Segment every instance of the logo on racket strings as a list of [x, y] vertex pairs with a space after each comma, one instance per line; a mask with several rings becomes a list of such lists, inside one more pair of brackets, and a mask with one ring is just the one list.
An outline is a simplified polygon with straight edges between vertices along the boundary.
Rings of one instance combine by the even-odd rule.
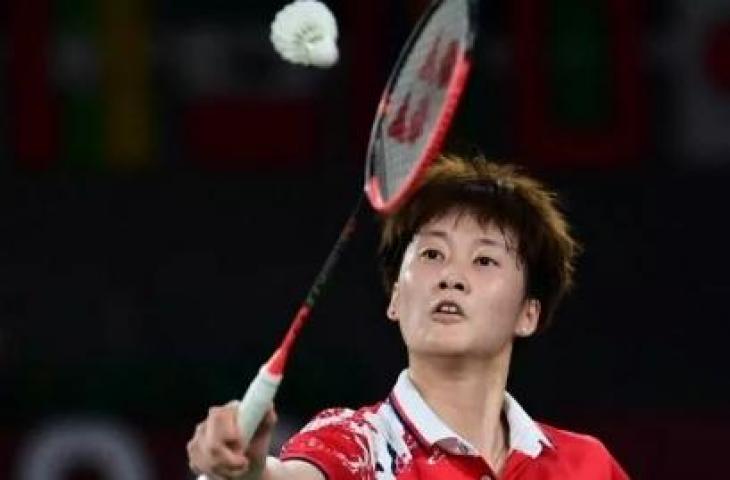
[[413, 143], [422, 135], [431, 105], [431, 95], [436, 91], [446, 88], [456, 63], [458, 51], [458, 43], [455, 39], [448, 43], [444, 52], [439, 56], [443, 37], [440, 33], [433, 41], [424, 61], [418, 70], [418, 79], [428, 86], [426, 93], [422, 95], [419, 101], [412, 103], [412, 93], [408, 92], [403, 98], [397, 109], [395, 117], [388, 127], [387, 132], [389, 137], [399, 143]]

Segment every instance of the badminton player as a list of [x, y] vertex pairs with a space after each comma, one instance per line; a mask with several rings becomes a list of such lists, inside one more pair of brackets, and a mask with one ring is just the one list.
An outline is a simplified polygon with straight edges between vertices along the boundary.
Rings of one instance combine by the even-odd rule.
[[284, 445], [278, 457], [267, 456], [275, 417], [273, 407], [248, 445], [242, 445], [235, 421], [236, 405], [213, 407], [188, 444], [189, 463], [193, 472], [206, 474], [212, 479], [281, 480], [484, 479], [547, 480], [623, 480], [629, 478], [599, 439], [534, 421], [506, 390], [513, 346], [548, 327], [562, 298], [571, 289], [574, 260], [579, 248], [556, 204], [556, 195], [515, 167], [493, 163], [483, 159], [446, 156], [431, 165], [423, 184], [404, 206], [383, 221], [381, 240], [381, 264], [390, 300], [385, 315], [399, 326], [408, 354], [408, 364], [397, 379], [389, 396], [379, 403], [357, 409], [335, 408], [323, 411]]

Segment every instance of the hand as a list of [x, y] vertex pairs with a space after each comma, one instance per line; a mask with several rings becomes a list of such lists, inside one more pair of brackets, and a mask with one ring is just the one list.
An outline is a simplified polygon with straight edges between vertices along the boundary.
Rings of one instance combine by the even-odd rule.
[[215, 406], [209, 409], [207, 418], [197, 425], [193, 436], [187, 445], [188, 459], [191, 470], [197, 474], [206, 474], [210, 479], [239, 480], [259, 480], [264, 468], [276, 419], [275, 411], [271, 408], [267, 413], [248, 445], [244, 445], [236, 421], [238, 402], [234, 401], [224, 406]]

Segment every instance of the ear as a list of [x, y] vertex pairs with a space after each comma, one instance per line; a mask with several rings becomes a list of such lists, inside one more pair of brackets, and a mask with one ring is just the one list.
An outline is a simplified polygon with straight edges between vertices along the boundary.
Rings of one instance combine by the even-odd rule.
[[399, 316], [397, 307], [398, 301], [399, 290], [398, 289], [398, 283], [396, 282], [393, 286], [390, 301], [386, 313], [388, 318], [393, 321], [398, 321]]
[[524, 303], [523, 307], [518, 320], [515, 326], [514, 334], [519, 337], [529, 337], [535, 332], [538, 326], [541, 309], [541, 305], [539, 299], [527, 298]]

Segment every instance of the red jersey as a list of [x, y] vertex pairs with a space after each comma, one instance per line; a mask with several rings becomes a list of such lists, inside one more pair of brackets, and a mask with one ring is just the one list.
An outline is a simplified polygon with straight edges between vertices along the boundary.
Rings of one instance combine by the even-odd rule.
[[627, 476], [602, 443], [591, 436], [561, 430], [532, 420], [513, 397], [505, 393], [503, 412], [509, 427], [509, 452], [501, 473], [497, 476], [476, 449], [444, 424], [426, 403], [412, 384], [406, 370], [400, 376], [389, 398], [383, 402], [354, 411], [340, 408], [323, 411], [283, 446], [280, 458], [304, 460], [319, 468], [328, 480], [410, 480], [423, 479], [446, 480], [495, 480], [629, 480]]

